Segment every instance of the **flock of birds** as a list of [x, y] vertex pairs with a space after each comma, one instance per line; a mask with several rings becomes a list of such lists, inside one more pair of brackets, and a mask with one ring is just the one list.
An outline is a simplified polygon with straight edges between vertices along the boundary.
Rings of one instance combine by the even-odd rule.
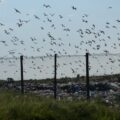
[[[44, 56], [40, 57], [24, 57], [23, 63], [24, 67], [24, 78], [25, 80], [34, 79], [40, 79], [53, 78], [54, 76], [54, 57], [49, 57]], [[120, 62], [120, 54], [111, 54], [107, 55], [103, 54], [101, 55], [95, 54], [97, 55], [90, 55], [90, 63], [89, 65], [90, 75], [106, 75], [119, 74]], [[83, 55], [79, 56], [79, 55], [72, 56], [74, 55], [69, 55], [67, 56], [59, 56], [57, 59], [57, 78], [66, 77], [75, 77], [79, 74], [81, 76], [85, 76], [86, 74], [86, 65], [85, 56]], [[20, 80], [20, 59], [18, 58], [1, 58], [0, 61], [0, 67], [1, 65], [0, 74], [0, 78], [5, 79], [5, 77], [8, 78], [10, 77], [15, 79], [16, 80]]]
[[[64, 22], [66, 18], [67, 17], [62, 14], [61, 14], [45, 12], [43, 14], [44, 19], [42, 19], [40, 15], [34, 14], [32, 15], [32, 19], [30, 19], [31, 14], [28, 13], [26, 14], [16, 8], [13, 8], [13, 12], [20, 16], [20, 17], [15, 25], [17, 27], [8, 27], [5, 23], [1, 22], [0, 23], [0, 29], [1, 33], [5, 35], [9, 40], [4, 39], [0, 39], [0, 47], [1, 45], [9, 49], [8, 52], [9, 55], [14, 57], [12, 59], [10, 58], [0, 58], [0, 65], [2, 69], [0, 70], [0, 74], [5, 76], [10, 74], [8, 67], [11, 69], [15, 69], [10, 73], [14, 76], [18, 73], [20, 72], [19, 69], [18, 63], [20, 58], [16, 58], [16, 55], [22, 55], [27, 51], [33, 50], [31, 51], [34, 53], [38, 53], [38, 55], [45, 50], [45, 47], [48, 46], [48, 51], [43, 53], [45, 53], [43, 57], [24, 57], [24, 74], [33, 76], [34, 78], [39, 76], [39, 72], [44, 77], [54, 74], [54, 60], [53, 56], [56, 52], [58, 55], [58, 62], [57, 67], [59, 68], [58, 71], [59, 76], [65, 77], [68, 74], [72, 75], [71, 74], [75, 75], [83, 73], [85, 74], [85, 56], [80, 57], [79, 55], [80, 51], [84, 51], [84, 53], [92, 51], [99, 51], [102, 49], [105, 54], [100, 60], [104, 59], [106, 60], [102, 61], [99, 60], [100, 56], [93, 55], [91, 58], [92, 58], [90, 62], [90, 70], [94, 69], [93, 72], [95, 74], [99, 73], [100, 69], [103, 70], [103, 71], [105, 75], [107, 70], [111, 73], [109, 74], [114, 74], [115, 70], [113, 64], [118, 67], [120, 67], [120, 57], [119, 53], [115, 59], [115, 55], [109, 56], [107, 56], [109, 52], [107, 48], [114, 49], [112, 50], [117, 50], [120, 46], [120, 31], [119, 33], [120, 20], [118, 19], [114, 20], [115, 24], [113, 26], [110, 22], [106, 22], [103, 29], [98, 29], [97, 25], [89, 23], [89, 15], [85, 13], [81, 17], [81, 24], [86, 27], [82, 27], [78, 28], [74, 31], [72, 29], [74, 26], [71, 27], [70, 24], [72, 24], [72, 18], [68, 18], [67, 23]], [[37, 20], [35, 22], [39, 23], [39, 27], [40, 33], [41, 35], [42, 31], [46, 31], [49, 27], [51, 31], [46, 32], [46, 37], [40, 39], [40, 38], [31, 35], [27, 41], [23, 40], [16, 35], [14, 35], [18, 29], [23, 30], [25, 26], [32, 24], [33, 20]], [[77, 36], [79, 36], [79, 40], [78, 40], [74, 42], [69, 41], [65, 42], [65, 39], [70, 39], [71, 35], [72, 37], [74, 32]], [[116, 36], [116, 41], [112, 41], [112, 37], [108, 31], [110, 30], [115, 31], [116, 33], [115, 38]], [[61, 38], [64, 36], [57, 37], [54, 33], [59, 30], [63, 35], [64, 33], [65, 38]], [[77, 12], [78, 12], [78, 8], [75, 6], [71, 6], [71, 10], [73, 10], [73, 14]], [[43, 4], [43, 8], [48, 9], [52, 9], [52, 6], [48, 4]], [[76, 52], [73, 52], [79, 56], [77, 56], [72, 56], [68, 54], [71, 53], [71, 50]], [[18, 46], [22, 46], [20, 47], [23, 48], [23, 52], [18, 52]], [[25, 17], [26, 15], [26, 19], [22, 19], [21, 17], [24, 13]], [[10, 45], [12, 45], [14, 49], [10, 49], [9, 50]], [[28, 47], [27, 46], [28, 41], [31, 42]], [[112, 9], [111, 5], [110, 7], [109, 5], [108, 9]], [[58, 23], [55, 22], [57, 18], [58, 22]], [[46, 25], [47, 23], [48, 27], [46, 29]], [[94, 61], [95, 65], [91, 62]], [[109, 65], [107, 67], [107, 69], [105, 65]], [[105, 56], [108, 57], [105, 59]], [[111, 42], [111, 44], [107, 44]], [[50, 71], [52, 72], [50, 75]], [[108, 69], [109, 67], [110, 71]], [[60, 22], [59, 26], [58, 25]], [[64, 55], [66, 56], [61, 56]], [[68, 72], [65, 71], [67, 70]]]

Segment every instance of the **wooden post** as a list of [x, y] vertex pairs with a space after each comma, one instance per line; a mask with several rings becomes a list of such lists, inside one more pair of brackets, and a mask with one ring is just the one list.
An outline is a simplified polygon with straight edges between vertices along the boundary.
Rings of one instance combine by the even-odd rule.
[[23, 56], [20, 56], [20, 63], [21, 69], [20, 67], [21, 71], [21, 93], [24, 94], [24, 86], [23, 73]]
[[87, 100], [90, 100], [90, 91], [89, 78], [89, 53], [86, 53], [86, 83], [87, 95]]
[[57, 97], [57, 54], [55, 54], [54, 59], [54, 99], [58, 98]]

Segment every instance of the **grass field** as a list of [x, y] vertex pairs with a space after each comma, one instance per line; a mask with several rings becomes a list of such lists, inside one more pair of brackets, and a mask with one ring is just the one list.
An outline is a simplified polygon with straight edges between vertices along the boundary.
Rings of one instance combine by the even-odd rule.
[[65, 100], [59, 101], [48, 98], [42, 98], [37, 96], [31, 95], [21, 95], [16, 93], [10, 92], [6, 92], [0, 91], [0, 120], [120, 120], [120, 109], [118, 108], [113, 107], [109, 106], [97, 101], [96, 102], [94, 101], [89, 102], [85, 101], [69, 101]]

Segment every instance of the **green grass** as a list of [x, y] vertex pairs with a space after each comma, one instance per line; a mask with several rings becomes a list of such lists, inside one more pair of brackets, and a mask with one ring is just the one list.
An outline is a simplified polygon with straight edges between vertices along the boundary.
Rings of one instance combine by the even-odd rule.
[[52, 99], [45, 98], [39, 97], [32, 95], [22, 95], [14, 93], [8, 92], [0, 92], [0, 120], [120, 120], [120, 109], [118, 108], [110, 107], [105, 105], [100, 102], [96, 102], [94, 101], [90, 102], [84, 101], [69, 101], [65, 100], [59, 101], [55, 101]]

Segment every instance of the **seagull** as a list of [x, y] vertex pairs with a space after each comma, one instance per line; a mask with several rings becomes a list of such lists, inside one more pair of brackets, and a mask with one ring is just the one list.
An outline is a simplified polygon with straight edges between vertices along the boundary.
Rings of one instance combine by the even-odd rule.
[[2, 23], [0, 23], [0, 26], [6, 26]]
[[11, 33], [6, 30], [4, 30], [5, 34], [9, 35]]
[[13, 28], [9, 28], [10, 31], [13, 31]]
[[74, 10], [76, 10], [78, 9], [74, 6], [72, 6], [73, 11]]
[[112, 9], [112, 6], [109, 6], [108, 9]]
[[44, 4], [42, 5], [46, 8], [51, 8], [51, 6], [49, 5]]
[[60, 19], [62, 19], [64, 17], [61, 15], [59, 15]]
[[47, 17], [48, 22], [52, 22], [52, 20], [48, 18]]
[[22, 25], [22, 23], [17, 23], [18, 27], [21, 27]]
[[36, 15], [34, 15], [35, 18], [39, 20], [40, 18]]
[[119, 20], [115, 20], [120, 23], [120, 20], [118, 19]]
[[14, 9], [17, 13], [21, 14], [21, 13], [18, 9], [14, 8]]

